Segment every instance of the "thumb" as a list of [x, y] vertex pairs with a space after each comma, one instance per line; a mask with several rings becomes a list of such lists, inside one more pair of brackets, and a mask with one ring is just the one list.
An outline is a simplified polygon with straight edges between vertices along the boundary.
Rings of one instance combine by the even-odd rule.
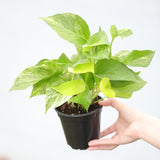
[[113, 98], [109, 98], [109, 99], [102, 101], [99, 102], [99, 105], [104, 106], [112, 106], [114, 108], [119, 111], [120, 110], [126, 106]]

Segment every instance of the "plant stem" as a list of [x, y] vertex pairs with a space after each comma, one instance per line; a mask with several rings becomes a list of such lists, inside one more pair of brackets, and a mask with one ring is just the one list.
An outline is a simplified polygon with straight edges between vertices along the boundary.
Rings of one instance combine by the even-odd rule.
[[83, 49], [81, 45], [75, 45], [77, 51], [79, 55], [82, 55], [83, 53]]
[[95, 86], [92, 92], [92, 98], [94, 101], [95, 97], [97, 97], [97, 96], [100, 92], [100, 91], [97, 86]]
[[94, 104], [102, 100], [104, 100], [104, 98], [100, 98], [102, 99], [98, 99], [98, 100], [93, 102], [92, 104]]
[[72, 102], [71, 105], [72, 108], [76, 108], [76, 105], [75, 107], [74, 102]]
[[78, 74], [76, 74], [77, 78], [77, 79], [81, 79], [80, 75]]
[[72, 79], [71, 80], [75, 79], [74, 78], [74, 74], [75, 76], [74, 72], [72, 75]]
[[112, 55], [112, 48], [113, 40], [115, 39], [112, 39], [110, 46], [109, 59], [111, 59]]

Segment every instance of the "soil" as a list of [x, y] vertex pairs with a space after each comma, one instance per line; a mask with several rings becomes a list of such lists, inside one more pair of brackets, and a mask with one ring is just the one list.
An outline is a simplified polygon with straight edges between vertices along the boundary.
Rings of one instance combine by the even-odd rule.
[[[68, 114], [74, 115], [87, 113], [87, 111], [83, 109], [83, 108], [80, 104], [74, 103], [74, 107], [71, 106], [71, 103], [67, 103], [67, 102], [57, 108], [57, 110], [63, 113]], [[90, 112], [96, 109], [97, 108], [98, 108], [101, 106], [96, 102], [99, 98], [100, 100], [100, 97], [96, 97], [93, 101], [92, 106], [91, 104], [88, 110], [88, 112]]]

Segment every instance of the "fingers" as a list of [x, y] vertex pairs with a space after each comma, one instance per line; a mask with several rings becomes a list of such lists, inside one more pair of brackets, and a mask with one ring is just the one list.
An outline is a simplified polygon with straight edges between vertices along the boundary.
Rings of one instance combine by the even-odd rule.
[[125, 108], [126, 106], [113, 98], [109, 98], [109, 99], [102, 101], [99, 102], [99, 105], [106, 106], [111, 106], [119, 111], [121, 108]]
[[116, 145], [101, 145], [99, 146], [92, 146], [88, 148], [89, 151], [98, 150], [112, 150], [116, 148], [118, 146]]
[[114, 124], [100, 133], [100, 137], [102, 138], [103, 137], [116, 131], [115, 122]]
[[89, 151], [98, 150], [112, 150], [118, 146], [119, 144], [119, 142], [116, 137], [119, 137], [115, 135], [116, 136], [111, 137], [113, 138], [102, 139], [94, 140], [90, 141], [88, 145], [89, 145], [88, 151], [89, 149]]
[[90, 146], [104, 145], [119, 145], [120, 144], [119, 141], [118, 136], [114, 136], [113, 138], [99, 139], [90, 141], [88, 144]]

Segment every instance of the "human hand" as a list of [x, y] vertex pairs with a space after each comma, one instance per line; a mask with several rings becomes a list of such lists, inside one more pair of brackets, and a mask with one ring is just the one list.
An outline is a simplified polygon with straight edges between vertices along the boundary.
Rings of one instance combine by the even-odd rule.
[[116, 109], [119, 113], [119, 115], [117, 121], [111, 126], [99, 134], [101, 138], [107, 135], [115, 132], [115, 134], [113, 137], [109, 138], [93, 140], [89, 142], [89, 146], [88, 150], [111, 150], [122, 144], [125, 144], [133, 142], [141, 138], [143, 138], [141, 131], [141, 125], [143, 125], [144, 118], [145, 119], [147, 119], [147, 115], [133, 108], [127, 106], [119, 102], [112, 98], [109, 99], [104, 101], [99, 102], [100, 105], [107, 106], [111, 106]]

